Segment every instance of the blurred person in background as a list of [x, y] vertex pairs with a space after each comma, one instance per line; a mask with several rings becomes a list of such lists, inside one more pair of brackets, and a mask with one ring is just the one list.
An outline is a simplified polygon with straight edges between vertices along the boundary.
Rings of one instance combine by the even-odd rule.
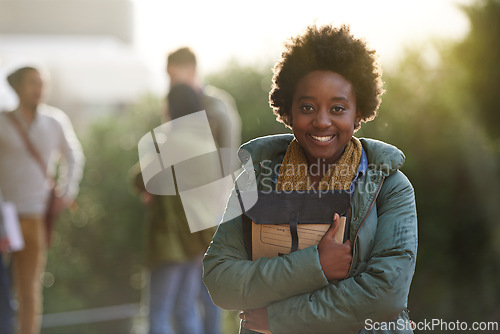
[[[202, 311], [199, 304], [202, 285], [202, 270], [201, 259], [211, 240], [215, 229], [211, 228], [197, 232], [191, 233], [183, 205], [179, 195], [171, 196], [153, 196], [146, 192], [140, 172], [136, 178], [136, 185], [142, 192], [142, 197], [148, 207], [147, 262], [150, 269], [149, 304], [149, 333], [154, 334], [187, 333], [200, 334], [205, 333], [202, 314], [207, 312], [204, 307]], [[200, 95], [188, 85], [182, 84], [175, 84], [171, 89], [168, 95], [168, 117], [172, 120], [203, 110]], [[207, 141], [187, 125], [182, 131], [185, 136], [181, 150], [199, 149], [207, 145]], [[211, 311], [210, 316], [219, 317], [218, 313]], [[191, 180], [182, 180], [184, 185]], [[217, 318], [211, 320], [217, 323]], [[176, 179], [177, 184], [182, 181]], [[203, 211], [196, 214], [203, 215]]]
[[4, 255], [9, 251], [9, 241], [6, 234], [2, 209], [2, 195], [0, 190], [0, 334], [13, 334], [14, 314], [14, 310], [12, 305], [11, 296], [9, 275], [4, 262]]
[[184, 47], [170, 53], [167, 58], [167, 72], [170, 82], [170, 88], [177, 84], [187, 84], [201, 96], [202, 109], [206, 111], [207, 116], [218, 147], [237, 149], [241, 142], [241, 119], [237, 111], [236, 104], [231, 95], [225, 91], [210, 85], [203, 86], [199, 79], [197, 69], [197, 60], [193, 51], [190, 48]]
[[[208, 119], [216, 144], [218, 148], [230, 148], [236, 150], [239, 146], [241, 142], [241, 119], [237, 111], [236, 104], [233, 98], [227, 92], [213, 86], [209, 85], [204, 86], [200, 81], [197, 68], [197, 61], [195, 53], [189, 47], [183, 47], [169, 53], [167, 60], [167, 73], [170, 80], [170, 88], [177, 84], [187, 84], [201, 96], [202, 109], [206, 111]], [[201, 293], [201, 297], [204, 307], [204, 326], [205, 334], [216, 334], [220, 333], [220, 311], [218, 307], [214, 305], [208, 291], [202, 282]], [[169, 116], [167, 111], [166, 117], [168, 120]]]
[[[214, 228], [191, 234], [179, 196], [158, 196], [148, 193], [145, 189], [138, 165], [134, 166], [135, 184], [141, 193], [141, 198], [147, 207], [148, 223], [147, 260], [150, 271], [150, 308], [149, 317], [150, 333], [173, 333], [172, 320], [175, 319], [179, 333], [193, 333], [220, 334], [220, 309], [214, 305], [208, 292], [201, 279], [202, 271], [201, 259], [213, 236]], [[231, 148], [235, 150], [239, 146], [241, 138], [241, 121], [233, 98], [226, 92], [212, 86], [202, 86], [198, 78], [195, 53], [188, 48], [182, 48], [170, 53], [167, 60], [167, 71], [170, 87], [163, 119], [167, 121], [195, 112], [205, 110], [215, 143], [218, 148]], [[190, 305], [200, 303], [202, 308], [193, 310]], [[180, 280], [184, 284], [179, 288]]]
[[42, 289], [40, 277], [46, 266], [46, 253], [51, 233], [44, 220], [51, 191], [50, 180], [57, 171], [58, 178], [53, 207], [55, 212], [60, 211], [72, 204], [78, 192], [84, 163], [84, 155], [69, 118], [60, 110], [43, 103], [45, 78], [40, 70], [34, 67], [22, 67], [8, 75], [8, 82], [18, 96], [19, 102], [18, 107], [13, 111], [0, 113], [0, 184], [5, 200], [15, 203], [25, 244], [24, 250], [12, 253], [13, 265], [13, 282], [19, 304], [18, 315], [18, 332], [24, 334], [35, 334], [40, 332], [40, 324], [42, 309]]

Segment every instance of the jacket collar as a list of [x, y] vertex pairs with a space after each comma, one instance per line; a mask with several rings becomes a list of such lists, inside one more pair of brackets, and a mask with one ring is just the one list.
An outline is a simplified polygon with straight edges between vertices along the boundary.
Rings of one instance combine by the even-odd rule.
[[380, 171], [382, 172], [383, 176], [388, 176], [401, 168], [404, 163], [405, 159], [403, 152], [394, 146], [378, 140], [363, 138], [359, 138], [366, 152], [368, 160], [369, 168]]
[[[242, 145], [237, 153], [243, 166], [245, 165], [251, 156], [254, 164], [267, 159], [272, 159], [278, 156], [284, 156], [289, 144], [294, 138], [293, 134], [280, 134], [256, 138]], [[368, 168], [382, 172], [383, 176], [387, 176], [401, 168], [405, 160], [404, 153], [394, 146], [377, 140], [365, 138], [359, 138], [367, 155], [368, 161]]]
[[280, 134], [274, 135], [256, 138], [242, 145], [238, 152], [238, 156], [243, 166], [248, 162], [250, 156], [252, 159], [254, 164], [268, 159], [272, 159], [277, 156], [282, 155], [284, 156], [289, 144], [294, 138], [293, 134]]

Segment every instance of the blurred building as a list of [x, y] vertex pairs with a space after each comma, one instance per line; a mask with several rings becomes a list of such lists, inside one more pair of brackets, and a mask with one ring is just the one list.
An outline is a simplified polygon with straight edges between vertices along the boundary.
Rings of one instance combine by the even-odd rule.
[[153, 75], [133, 49], [133, 3], [129, 0], [0, 0], [0, 109], [12, 108], [16, 103], [15, 97], [5, 81], [5, 75], [12, 69], [22, 65], [37, 64], [44, 64], [50, 74], [50, 91], [48, 102], [65, 110], [79, 128], [101, 114], [119, 111], [153, 88]]

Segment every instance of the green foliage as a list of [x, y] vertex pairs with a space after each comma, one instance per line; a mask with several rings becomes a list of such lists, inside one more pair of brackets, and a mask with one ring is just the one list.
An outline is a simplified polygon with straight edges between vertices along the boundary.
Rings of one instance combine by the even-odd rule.
[[[144, 134], [160, 123], [158, 99], [148, 98], [137, 107], [120, 114], [114, 114], [95, 122], [81, 139], [86, 157], [86, 166], [78, 203], [78, 209], [64, 214], [59, 220], [54, 244], [49, 252], [47, 269], [45, 295], [45, 313], [53, 313], [139, 302], [140, 288], [144, 285], [142, 278], [143, 229], [143, 208], [131, 186], [129, 170], [138, 160], [137, 143]], [[127, 332], [126, 328], [119, 330], [117, 326], [129, 326], [111, 322], [81, 326], [77, 329], [86, 333], [96, 333]], [[55, 333], [57, 329], [49, 328], [46, 332]], [[61, 328], [62, 332], [68, 332], [69, 328]]]
[[500, 84], [500, 66], [497, 65], [500, 58], [500, 13], [500, 1], [496, 0], [479, 0], [475, 5], [463, 8], [470, 18], [471, 27], [470, 34], [456, 47], [456, 56], [459, 63], [462, 67], [466, 69], [467, 79], [463, 82], [462, 89], [469, 92], [468, 108], [473, 111], [491, 135], [500, 143], [500, 128], [497, 126], [500, 121], [500, 100], [498, 96]]
[[374, 137], [398, 146], [407, 154], [407, 160], [403, 170], [415, 187], [419, 222], [419, 247], [416, 271], [408, 304], [414, 320], [432, 319], [437, 317], [450, 320], [459, 319], [463, 321], [492, 320], [497, 315], [500, 296], [494, 283], [500, 272], [496, 264], [500, 262], [500, 253], [497, 246], [499, 229], [496, 219], [500, 213], [497, 204], [500, 200], [499, 181], [494, 152], [491, 148], [491, 141], [474, 114], [463, 109], [465, 97], [457, 86], [456, 73], [460, 71], [445, 50], [439, 50], [442, 58], [438, 65], [429, 65], [420, 52], [414, 51], [408, 54], [399, 67], [385, 76], [387, 94], [384, 98], [379, 116], [373, 123], [364, 125], [359, 135]]
[[208, 76], [206, 81], [215, 86], [225, 90], [233, 96], [236, 101], [237, 105], [242, 121], [242, 141], [245, 142], [259, 136], [291, 132], [284, 125], [275, 121], [275, 115], [273, 114], [268, 102], [268, 97], [271, 87], [272, 69], [272, 65], [244, 66], [235, 61], [231, 61], [223, 72], [215, 73]]
[[[360, 133], [394, 143], [409, 155], [404, 170], [415, 187], [419, 220], [419, 249], [417, 267], [408, 304], [416, 321], [438, 317], [450, 320], [474, 321], [499, 319], [500, 294], [496, 282], [500, 274], [500, 228], [498, 224], [500, 196], [498, 129], [498, 113], [500, 98], [497, 93], [500, 79], [500, 53], [498, 21], [500, 6], [499, 1], [481, 1], [466, 10], [471, 20], [471, 31], [465, 40], [455, 45], [446, 44], [421, 46], [409, 52], [398, 68], [385, 76], [387, 95], [384, 99], [378, 119], [372, 124], [366, 124]], [[424, 57], [429, 49], [440, 56], [438, 64], [429, 64]]]

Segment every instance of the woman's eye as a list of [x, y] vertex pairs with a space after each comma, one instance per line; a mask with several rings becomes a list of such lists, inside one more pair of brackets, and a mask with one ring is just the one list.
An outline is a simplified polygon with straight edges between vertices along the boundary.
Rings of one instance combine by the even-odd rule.
[[314, 107], [310, 105], [303, 105], [302, 107], [301, 105], [301, 110], [305, 112], [309, 113], [314, 111]]
[[334, 106], [331, 110], [336, 113], [341, 113], [345, 111], [345, 108], [341, 106]]

